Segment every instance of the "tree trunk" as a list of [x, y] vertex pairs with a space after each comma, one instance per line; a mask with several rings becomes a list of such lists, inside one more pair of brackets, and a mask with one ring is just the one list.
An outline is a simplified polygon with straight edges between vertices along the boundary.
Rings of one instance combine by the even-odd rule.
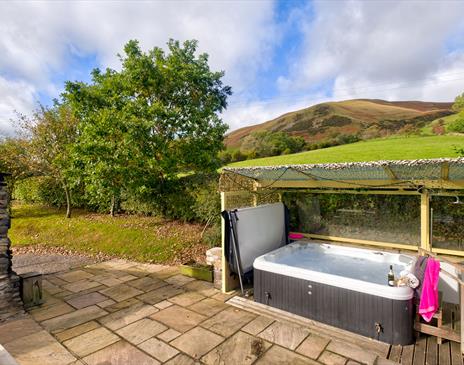
[[111, 199], [110, 214], [110, 215], [114, 217], [115, 216], [115, 212], [116, 200], [114, 194]]
[[71, 194], [69, 189], [66, 183], [64, 183], [64, 188], [65, 192], [67, 209], [66, 210], [66, 218], [71, 218]]

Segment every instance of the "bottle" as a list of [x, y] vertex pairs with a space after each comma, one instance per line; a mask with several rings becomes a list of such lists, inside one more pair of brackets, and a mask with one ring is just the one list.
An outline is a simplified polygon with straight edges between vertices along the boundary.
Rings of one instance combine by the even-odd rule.
[[390, 286], [394, 286], [395, 284], [395, 279], [393, 269], [393, 265], [390, 265], [390, 269], [388, 273], [388, 285]]

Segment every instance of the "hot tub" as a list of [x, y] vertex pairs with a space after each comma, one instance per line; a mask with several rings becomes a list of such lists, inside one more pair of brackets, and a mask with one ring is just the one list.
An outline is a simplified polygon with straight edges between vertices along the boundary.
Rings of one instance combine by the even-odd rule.
[[378, 251], [333, 245], [324, 243], [295, 242], [254, 259], [254, 300], [286, 311], [388, 343], [405, 345], [413, 343], [413, 291], [408, 287], [391, 287], [387, 285], [387, 275], [391, 264], [397, 277], [402, 270], [411, 268], [416, 260], [410, 256]]

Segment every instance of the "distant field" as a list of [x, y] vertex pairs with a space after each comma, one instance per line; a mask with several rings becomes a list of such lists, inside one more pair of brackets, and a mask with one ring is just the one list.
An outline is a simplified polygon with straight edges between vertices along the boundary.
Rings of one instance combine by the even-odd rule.
[[453, 147], [464, 147], [464, 136], [445, 135], [447, 136], [413, 137], [407, 137], [373, 140], [311, 151], [282, 156], [278, 156], [242, 161], [228, 165], [228, 167], [260, 166], [273, 165], [315, 163], [346, 162], [352, 162], [380, 160], [418, 159], [429, 158], [452, 157], [458, 157]]

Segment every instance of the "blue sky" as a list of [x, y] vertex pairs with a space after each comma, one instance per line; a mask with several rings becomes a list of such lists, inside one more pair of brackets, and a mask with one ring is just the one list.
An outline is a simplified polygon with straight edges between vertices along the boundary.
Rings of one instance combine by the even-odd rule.
[[144, 49], [165, 45], [169, 38], [199, 40], [200, 51], [209, 53], [211, 68], [226, 71], [225, 82], [232, 86], [234, 92], [223, 118], [233, 129], [265, 121], [286, 112], [309, 106], [318, 102], [356, 98], [381, 98], [389, 100], [426, 100], [449, 101], [464, 90], [464, 1], [394, 1], [188, 1], [183, 2], [141, 1], [68, 2], [64, 1], [0, 2], [0, 116], [0, 134], [7, 135], [14, 133], [11, 121], [15, 111], [29, 115], [39, 102], [46, 105], [59, 96], [66, 80], [88, 81], [91, 68], [118, 67], [117, 54], [129, 39], [138, 39]]

